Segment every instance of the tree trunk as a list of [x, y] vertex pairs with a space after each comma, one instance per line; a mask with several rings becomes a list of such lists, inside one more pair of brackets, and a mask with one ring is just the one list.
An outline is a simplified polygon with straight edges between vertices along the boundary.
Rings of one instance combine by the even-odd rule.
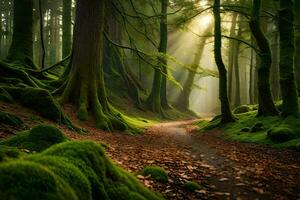
[[[236, 107], [241, 105], [241, 96], [240, 92], [241, 88], [240, 79], [239, 60], [240, 47], [240, 43], [238, 41], [234, 41], [234, 57], [233, 62], [234, 66], [235, 78], [235, 95], [234, 106]], [[239, 39], [240, 39], [242, 32], [241, 24], [239, 24], [238, 32], [236, 37]]]
[[72, 57], [70, 65], [71, 68], [67, 85], [62, 96], [62, 102], [69, 102], [75, 100], [79, 107], [78, 115], [79, 119], [84, 120], [88, 119], [88, 110], [92, 112], [95, 118], [97, 127], [103, 129], [114, 129], [125, 130], [127, 127], [122, 121], [120, 116], [115, 115], [108, 102], [105, 90], [103, 68], [103, 46], [104, 42], [103, 37], [103, 33], [105, 21], [105, 0], [77, 0], [77, 8], [75, 25], [74, 29], [73, 46]]
[[295, 62], [294, 60], [295, 66], [294, 64], [295, 69], [296, 81], [297, 85], [298, 95], [300, 95], [300, 1], [298, 0], [295, 1], [295, 13], [295, 24], [296, 22], [295, 31]]
[[291, 115], [296, 116], [299, 114], [298, 97], [295, 79], [294, 72], [294, 50], [295, 52], [294, 43], [294, 24], [293, 26], [294, 19], [293, 4], [293, 0], [280, 0], [279, 23], [280, 45], [280, 78], [282, 97], [283, 101], [282, 110], [282, 116], [286, 117]]
[[37, 68], [33, 63], [33, 0], [15, 0], [13, 8], [14, 13], [13, 26], [13, 34], [12, 41], [7, 58], [10, 61], [17, 61], [22, 63], [31, 68]]
[[160, 55], [158, 59], [158, 64], [155, 69], [152, 90], [147, 100], [147, 103], [149, 107], [153, 112], [157, 112], [162, 113], [162, 109], [164, 106], [164, 108], [168, 107], [168, 104], [166, 96], [166, 86], [167, 82], [166, 78], [167, 72], [167, 60], [166, 56], [167, 50], [168, 37], [167, 20], [167, 12], [168, 0], [161, 0], [161, 10], [160, 31], [160, 42], [158, 52], [159, 50]]
[[[254, 51], [251, 47], [250, 54], [251, 54], [250, 57], [250, 66], [249, 83], [249, 102], [250, 104], [254, 104]], [[251, 37], [251, 45], [255, 44], [254, 43], [254, 39], [252, 35]]]
[[[229, 42], [228, 62], [228, 93], [229, 101], [232, 102], [231, 99], [232, 99], [232, 95], [233, 77], [233, 69], [234, 51], [234, 45], [235, 41], [231, 40]], [[233, 13], [231, 25], [230, 32], [230, 37], [235, 37], [236, 35], [236, 30], [237, 18], [238, 14], [236, 13], [237, 12]]]
[[267, 39], [261, 29], [260, 24], [260, 16], [261, 4], [261, 0], [253, 0], [252, 12], [251, 19], [249, 23], [250, 28], [253, 35], [259, 48], [260, 63], [258, 69], [258, 99], [259, 103], [258, 116], [268, 116], [277, 115], [278, 113], [274, 104], [271, 92], [270, 85], [270, 70], [272, 62], [272, 58], [269, 43]]
[[213, 10], [215, 21], [215, 46], [214, 51], [216, 64], [218, 68], [219, 74], [219, 97], [221, 104], [221, 123], [227, 123], [235, 121], [235, 120], [232, 114], [228, 98], [227, 89], [227, 71], [222, 59], [222, 53], [221, 51], [222, 47], [221, 26], [220, 5], [220, 0], [214, 0], [214, 6]]
[[161, 13], [160, 32], [160, 40], [161, 40], [159, 48], [159, 53], [161, 53], [164, 57], [160, 59], [161, 64], [161, 68], [164, 75], [162, 76], [161, 87], [161, 93], [160, 97], [161, 99], [161, 103], [162, 107], [166, 109], [170, 107], [168, 103], [167, 96], [167, 79], [168, 71], [167, 66], [168, 64], [166, 56], [167, 52], [168, 40], [168, 26], [167, 21], [168, 23], [167, 13], [168, 1], [170, 0], [161, 0]]
[[279, 68], [279, 44], [278, 46], [279, 40], [278, 34], [277, 31], [274, 35], [274, 41], [272, 47], [273, 60], [271, 70], [271, 89], [273, 96], [275, 100], [279, 100], [280, 98], [280, 93]]
[[[183, 85], [183, 90], [177, 100], [177, 104], [176, 102], [178, 109], [179, 109], [183, 111], [190, 111], [190, 107], [189, 109], [190, 103], [190, 96], [193, 88], [194, 80], [197, 74], [197, 70], [200, 64], [200, 63], [208, 37], [201, 37], [199, 41], [198, 48], [197, 46], [196, 51], [192, 66], [191, 67], [191, 71], [188, 72], [188, 76], [186, 80]], [[213, 23], [211, 23], [204, 31], [202, 34], [205, 36], [211, 34], [213, 27]]]
[[72, 0], [64, 0], [63, 3], [63, 23], [62, 28], [63, 26], [62, 47], [62, 57], [64, 58], [68, 56], [70, 54], [71, 50], [71, 42], [72, 38], [71, 34], [72, 30], [71, 31], [72, 26], [71, 21], [72, 21], [71, 16]]

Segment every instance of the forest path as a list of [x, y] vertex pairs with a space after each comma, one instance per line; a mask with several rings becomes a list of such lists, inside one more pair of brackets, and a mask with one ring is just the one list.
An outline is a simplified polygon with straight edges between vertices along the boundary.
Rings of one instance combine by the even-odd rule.
[[[182, 199], [186, 200], [191, 199], [300, 199], [300, 152], [269, 149], [258, 145], [249, 144], [226, 141], [222, 138], [222, 133], [216, 130], [205, 133], [199, 133], [198, 129], [194, 124], [196, 120], [170, 122], [153, 125], [146, 130], [145, 134], [136, 136], [131, 136], [123, 134], [114, 134], [102, 132], [96, 129], [88, 128], [90, 134], [84, 135], [80, 135], [72, 133], [68, 133], [70, 138], [82, 140], [88, 139], [106, 143], [108, 146], [107, 151], [109, 155], [117, 164], [134, 173], [138, 173], [143, 167], [151, 165], [157, 165], [163, 167], [168, 172], [169, 178], [168, 183], [163, 184], [152, 181], [149, 177], [138, 176], [145, 185], [161, 193], [168, 199]], [[187, 181], [197, 181], [202, 187], [199, 191], [193, 192], [186, 191], [182, 186]]]

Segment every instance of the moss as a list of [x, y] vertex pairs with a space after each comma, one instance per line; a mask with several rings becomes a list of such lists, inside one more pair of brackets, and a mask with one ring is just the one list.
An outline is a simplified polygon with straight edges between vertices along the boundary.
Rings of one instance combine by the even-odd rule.
[[0, 162], [5, 161], [11, 158], [18, 158], [20, 156], [20, 152], [17, 148], [11, 147], [0, 145]]
[[43, 165], [49, 169], [65, 181], [75, 192], [78, 199], [87, 200], [91, 200], [92, 198], [91, 190], [91, 186], [89, 181], [83, 173], [76, 167], [68, 162], [68, 160], [60, 157], [51, 156], [47, 156], [35, 155], [34, 156], [30, 156], [24, 159]]
[[[239, 120], [233, 123], [228, 124], [225, 126], [215, 126], [216, 122], [213, 121], [211, 122], [202, 123], [199, 125], [202, 130], [206, 130], [212, 127], [222, 129], [225, 133], [225, 139], [233, 140], [238, 141], [244, 142], [257, 143], [270, 146], [274, 148], [282, 148], [297, 149], [297, 146], [300, 142], [300, 123], [299, 118], [292, 117], [284, 118], [279, 116], [267, 117], [257, 117], [257, 111], [252, 111], [247, 113], [237, 115], [239, 118]], [[280, 141], [273, 140], [270, 135], [272, 134], [273, 130], [278, 130], [278, 128], [283, 130], [289, 129], [290, 131], [285, 131], [289, 133], [289, 134], [285, 136], [284, 135], [285, 139]], [[249, 127], [257, 129], [253, 132], [243, 131], [244, 129], [248, 130]], [[293, 133], [291, 135], [291, 130]], [[269, 131], [269, 136], [267, 135]]]
[[244, 113], [249, 112], [251, 111], [251, 107], [247, 105], [243, 105], [236, 107], [233, 111], [234, 114], [240, 114]]
[[272, 141], [279, 142], [286, 142], [291, 140], [295, 138], [296, 136], [293, 130], [289, 128], [279, 127], [272, 129], [268, 131], [268, 139], [269, 137]]
[[19, 160], [5, 163], [0, 165], [0, 199], [5, 199], [9, 200], [16, 199], [29, 199], [36, 200], [34, 199], [53, 200], [53, 199], [60, 200], [77, 200], [76, 196], [74, 192], [67, 183], [48, 169], [39, 164], [33, 162], [23, 161]]
[[22, 121], [18, 116], [10, 114], [11, 113], [8, 113], [0, 111], [0, 123], [6, 124], [9, 125], [18, 127], [22, 127], [23, 126], [23, 122]]
[[[132, 197], [128, 199], [136, 199], [137, 196], [143, 197], [145, 199], [161, 199], [159, 197], [148, 190], [141, 185], [134, 177], [123, 170], [113, 165], [111, 161], [107, 158], [102, 147], [99, 145], [92, 142], [67, 142], [61, 144], [55, 145], [42, 153], [42, 155], [61, 157], [67, 159], [69, 163], [73, 164], [75, 166], [87, 177], [91, 184], [92, 192], [93, 199], [115, 199], [115, 193], [118, 193], [118, 200], [122, 197], [132, 193]], [[133, 193], [137, 193], [136, 195]]]
[[16, 135], [1, 142], [0, 143], [0, 144], [17, 147], [39, 152], [43, 150], [48, 148], [53, 145], [59, 143], [66, 141], [67, 139], [61, 131], [55, 127], [47, 125], [40, 125], [28, 131], [21, 132]]
[[183, 188], [184, 188], [189, 191], [193, 192], [202, 188], [201, 187], [198, 183], [192, 181], [188, 181], [183, 184]]
[[158, 166], [148, 166], [146, 167], [139, 173], [144, 176], [149, 176], [149, 175], [155, 180], [159, 182], [163, 182], [164, 183], [168, 181], [168, 176], [165, 170], [162, 168]]
[[0, 101], [6, 102], [9, 103], [13, 103], [14, 101], [10, 94], [4, 89], [0, 87]]

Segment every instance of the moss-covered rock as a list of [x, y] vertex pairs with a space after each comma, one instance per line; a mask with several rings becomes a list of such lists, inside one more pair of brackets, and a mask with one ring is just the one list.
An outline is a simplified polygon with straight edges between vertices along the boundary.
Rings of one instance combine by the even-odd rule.
[[91, 200], [92, 198], [91, 190], [91, 186], [89, 181], [83, 173], [76, 167], [68, 162], [68, 160], [60, 157], [51, 156], [47, 156], [35, 155], [34, 156], [30, 156], [25, 158], [25, 159], [42, 165], [48, 168], [49, 169], [65, 181], [74, 191], [79, 200]]
[[0, 144], [5, 145], [21, 148], [39, 152], [43, 150], [48, 148], [53, 145], [59, 143], [66, 141], [67, 139], [63, 133], [60, 130], [53, 126], [45, 125], [40, 125], [36, 127], [35, 127], [28, 131], [21, 132], [5, 140], [0, 142]]
[[249, 112], [251, 111], [251, 107], [247, 105], [243, 105], [236, 107], [233, 111], [234, 114], [240, 114], [244, 113]]
[[26, 200], [24, 199], [36, 200], [40, 199], [47, 200], [78, 200], [73, 190], [65, 181], [48, 169], [39, 164], [32, 162], [24, 161], [18, 160], [20, 161], [13, 161], [5, 163], [0, 165], [0, 199], [11, 200]]
[[160, 199], [159, 197], [148, 190], [139, 183], [138, 180], [128, 173], [112, 164], [112, 163], [106, 156], [102, 147], [99, 145], [92, 142], [67, 142], [61, 144], [55, 145], [42, 153], [42, 155], [61, 157], [68, 160], [68, 163], [72, 164], [80, 170], [87, 178], [91, 184], [92, 194], [93, 199], [121, 199], [124, 197], [129, 200], [142, 199], [147, 199], [151, 200]]
[[193, 192], [202, 188], [201, 187], [198, 183], [192, 181], [188, 181], [183, 184], [183, 188], [189, 191]]
[[264, 130], [264, 124], [261, 122], [257, 122], [257, 124], [256, 122], [252, 128], [251, 127], [251, 132], [254, 133]]
[[162, 168], [158, 166], [148, 166], [146, 167], [139, 173], [144, 176], [149, 176], [149, 175], [155, 180], [159, 182], [167, 182], [168, 180], [168, 176], [165, 170]]
[[268, 131], [268, 139], [269, 137], [272, 141], [279, 142], [286, 142], [291, 140], [295, 138], [296, 136], [296, 135], [292, 129], [283, 127], [276, 127], [278, 128], [274, 128]]
[[245, 127], [241, 129], [241, 132], [250, 132], [251, 130], [251, 128], [249, 127]]
[[0, 112], [0, 123], [17, 127], [19, 127], [23, 126], [23, 122], [18, 116], [8, 113], [1, 111]]

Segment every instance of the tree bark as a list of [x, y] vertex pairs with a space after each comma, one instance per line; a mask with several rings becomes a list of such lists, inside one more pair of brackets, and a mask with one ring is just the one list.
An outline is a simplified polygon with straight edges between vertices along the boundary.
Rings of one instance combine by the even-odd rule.
[[227, 123], [235, 121], [235, 120], [232, 114], [228, 98], [227, 89], [227, 71], [222, 59], [222, 54], [221, 50], [222, 46], [221, 27], [220, 5], [220, 0], [214, 0], [214, 6], [213, 10], [215, 21], [215, 45], [214, 51], [215, 57], [215, 61], [218, 68], [219, 74], [219, 97], [221, 104], [221, 123]]
[[72, 0], [64, 0], [63, 3], [63, 26], [62, 47], [62, 57], [64, 58], [70, 55], [71, 50], [72, 36], [71, 34], [72, 30], [71, 31], [72, 26], [71, 21], [72, 21], [71, 16]]
[[105, 21], [105, 0], [77, 0], [77, 8], [73, 41], [73, 47], [69, 78], [67, 82], [67, 85], [62, 96], [62, 103], [75, 101], [78, 105], [79, 109], [78, 114], [79, 119], [84, 120], [88, 119], [88, 110], [92, 112], [95, 118], [97, 127], [103, 129], [107, 129], [111, 130], [114, 129], [125, 130], [127, 127], [119, 115], [115, 115], [108, 102], [104, 83], [103, 64], [103, 43], [104, 45], [103, 33]]
[[253, 0], [252, 12], [251, 19], [249, 23], [250, 28], [253, 35], [259, 48], [260, 63], [258, 69], [258, 99], [259, 103], [258, 116], [270, 116], [277, 115], [278, 113], [274, 104], [273, 99], [271, 92], [270, 85], [270, 70], [272, 62], [272, 57], [270, 48], [269, 43], [267, 39], [261, 29], [260, 24], [260, 16], [261, 4], [261, 0]]
[[295, 40], [294, 35], [294, 24], [293, 26], [294, 19], [293, 4], [293, 0], [280, 0], [279, 23], [280, 45], [280, 80], [282, 96], [283, 101], [282, 110], [282, 116], [286, 117], [287, 116], [298, 116], [299, 113], [298, 98], [294, 72], [294, 55], [295, 49], [294, 44]]
[[15, 0], [13, 8], [14, 15], [13, 22], [13, 32], [12, 41], [7, 58], [10, 61], [17, 61], [22, 63], [31, 68], [37, 68], [33, 63], [33, 0]]

